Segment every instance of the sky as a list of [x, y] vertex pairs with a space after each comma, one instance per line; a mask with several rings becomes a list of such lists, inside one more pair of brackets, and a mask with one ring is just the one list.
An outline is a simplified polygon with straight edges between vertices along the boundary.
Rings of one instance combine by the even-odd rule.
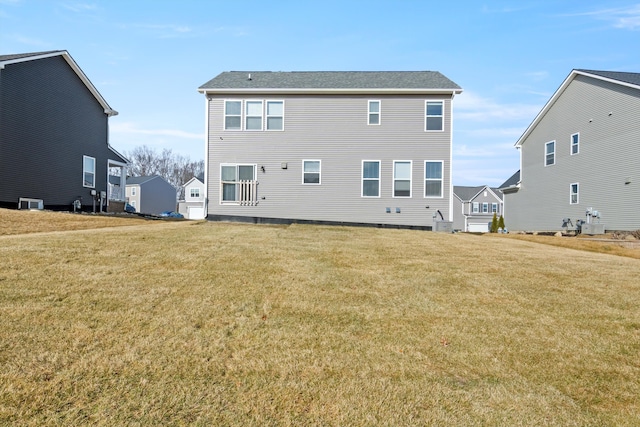
[[514, 1], [451, 0], [443, 2], [423, 0], [307, 0], [225, 0], [0, 0], [0, 55], [66, 49], [109, 104], [120, 114], [110, 119], [110, 145], [123, 154], [144, 144], [158, 151], [165, 149], [194, 160], [204, 159], [205, 99], [196, 89], [223, 71], [439, 71], [464, 89], [453, 102], [453, 185], [498, 186], [519, 169], [519, 154], [513, 145], [573, 69], [640, 72], [640, 1], [593, 0]]

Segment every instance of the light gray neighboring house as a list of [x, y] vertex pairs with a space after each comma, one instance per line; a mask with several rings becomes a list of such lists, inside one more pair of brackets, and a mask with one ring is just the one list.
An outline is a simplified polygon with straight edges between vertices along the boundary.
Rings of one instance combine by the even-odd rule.
[[191, 178], [188, 182], [183, 185], [183, 189], [184, 199], [179, 201], [178, 207], [178, 212], [184, 215], [185, 219], [192, 219], [196, 220], [205, 218], [206, 202], [204, 180], [204, 174], [201, 174], [196, 177]]
[[453, 229], [458, 230], [472, 232], [489, 232], [494, 212], [498, 218], [502, 215], [503, 209], [502, 193], [497, 188], [493, 188], [486, 186], [454, 186], [453, 190], [454, 194], [454, 202]]
[[[520, 151], [520, 172], [517, 178], [513, 177], [501, 186], [505, 203], [505, 220], [510, 231], [561, 231], [564, 217], [571, 219], [573, 224], [578, 220], [600, 222], [606, 230], [628, 231], [640, 229], [640, 73], [617, 72], [577, 69], [572, 71], [515, 144]], [[586, 214], [588, 210], [600, 212], [600, 220]]]
[[128, 177], [126, 183], [126, 191], [127, 201], [140, 213], [157, 215], [165, 211], [175, 211], [177, 204], [177, 190], [170, 183], [160, 176], [156, 175], [150, 176]]
[[452, 221], [451, 149], [452, 145], [452, 100], [462, 89], [439, 72], [422, 71], [418, 72], [224, 72], [198, 88], [206, 100], [206, 155], [205, 182], [208, 219], [262, 222], [312, 222], [431, 228], [436, 217]]

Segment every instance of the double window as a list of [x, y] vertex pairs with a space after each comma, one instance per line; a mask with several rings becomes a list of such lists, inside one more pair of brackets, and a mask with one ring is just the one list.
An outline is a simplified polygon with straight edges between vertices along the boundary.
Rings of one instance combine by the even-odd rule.
[[278, 130], [283, 130], [284, 122], [284, 101], [240, 100], [226, 100], [224, 103], [224, 130], [231, 130], [261, 131], [266, 129], [267, 131]]
[[545, 166], [555, 165], [555, 141], [550, 141], [545, 144]]
[[368, 103], [368, 125], [380, 125], [381, 101], [375, 100], [377, 101], [370, 100]]
[[571, 135], [571, 155], [574, 155], [579, 153], [579, 133], [576, 133]]
[[380, 161], [362, 161], [362, 197], [380, 197]]
[[193, 198], [199, 198], [200, 196], [200, 189], [198, 188], [191, 188], [190, 191], [190, 197]]
[[425, 197], [443, 197], [443, 161], [425, 161]]
[[426, 101], [425, 108], [426, 113], [425, 124], [425, 131], [444, 131], [444, 101]]
[[255, 201], [255, 195], [244, 191], [247, 185], [256, 185], [255, 180], [256, 165], [244, 164], [223, 164], [221, 167], [221, 200], [223, 203], [228, 202], [242, 202]]
[[83, 156], [83, 187], [95, 188], [95, 184], [96, 164], [95, 158], [87, 156]]
[[579, 183], [574, 183], [570, 184], [570, 204], [578, 204], [579, 200]]
[[303, 160], [303, 184], [315, 184], [317, 185], [321, 184], [321, 160]]
[[393, 184], [393, 197], [411, 197], [411, 186], [412, 165], [411, 161], [394, 161], [393, 175], [394, 179]]

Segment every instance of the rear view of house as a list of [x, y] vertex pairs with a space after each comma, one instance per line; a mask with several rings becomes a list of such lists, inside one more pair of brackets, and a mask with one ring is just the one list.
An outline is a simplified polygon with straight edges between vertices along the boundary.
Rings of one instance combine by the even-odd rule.
[[451, 164], [452, 129], [452, 102], [455, 95], [461, 93], [460, 87], [437, 71], [417, 72], [224, 72], [198, 88], [206, 97], [206, 185], [208, 219], [284, 222], [304, 221], [432, 228], [435, 218], [452, 221]]
[[[0, 55], [0, 206], [13, 208], [38, 206], [53, 209], [71, 210], [75, 201], [86, 211], [97, 205], [106, 209], [109, 200], [124, 201], [124, 192], [114, 193], [110, 188], [124, 188], [127, 160], [113, 149], [108, 143], [108, 119], [116, 114], [66, 51], [45, 52], [9, 55]], [[109, 169], [117, 170], [118, 186], [109, 186]]]

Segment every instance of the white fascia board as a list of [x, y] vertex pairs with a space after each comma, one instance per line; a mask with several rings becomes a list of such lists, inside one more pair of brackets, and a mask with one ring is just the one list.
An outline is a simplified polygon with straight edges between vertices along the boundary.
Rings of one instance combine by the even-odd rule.
[[199, 88], [198, 92], [208, 95], [227, 95], [250, 94], [303, 94], [415, 94], [440, 94], [449, 94], [453, 97], [454, 95], [462, 93], [462, 89], [423, 89], [367, 88], [332, 89], [330, 88], [325, 89], [321, 88], [221, 88], [217, 88], [213, 89], [209, 88]]

